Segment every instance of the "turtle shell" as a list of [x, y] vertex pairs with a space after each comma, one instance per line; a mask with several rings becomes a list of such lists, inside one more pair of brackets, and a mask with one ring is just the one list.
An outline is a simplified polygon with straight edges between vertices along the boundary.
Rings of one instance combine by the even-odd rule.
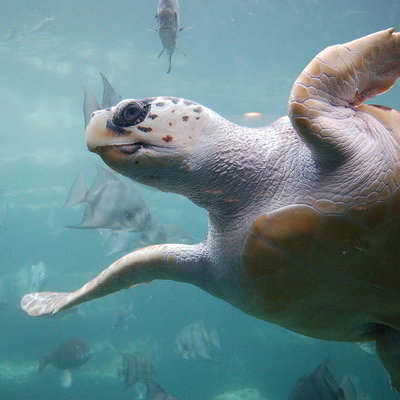
[[400, 329], [400, 275], [399, 271], [400, 247], [398, 241], [400, 234], [400, 194], [398, 191], [390, 200], [354, 205], [342, 214], [326, 213], [307, 205], [292, 205], [258, 217], [253, 223], [245, 243], [242, 254], [244, 269], [244, 283], [251, 299], [252, 315], [257, 310], [257, 316], [303, 334], [323, 339], [353, 341], [368, 340], [375, 326], [380, 323]]

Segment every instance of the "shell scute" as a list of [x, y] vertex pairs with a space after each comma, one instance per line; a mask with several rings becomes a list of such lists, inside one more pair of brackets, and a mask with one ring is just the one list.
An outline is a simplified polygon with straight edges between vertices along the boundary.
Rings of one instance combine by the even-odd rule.
[[[299, 280], [298, 275], [307, 276], [309, 288], [324, 285], [325, 280], [333, 282], [347, 279], [349, 286], [366, 285], [377, 290], [400, 290], [400, 272], [397, 279], [393, 279], [393, 273], [397, 268], [400, 252], [398, 244], [394, 244], [392, 235], [400, 230], [400, 219], [389, 215], [389, 208], [400, 207], [399, 193], [395, 198], [396, 202], [381, 201], [373, 204], [359, 204], [340, 215], [326, 215], [311, 207], [302, 205], [287, 207], [259, 217], [254, 222], [243, 249], [243, 262], [248, 278], [261, 281], [255, 283], [258, 290], [267, 292], [268, 301], [273, 300], [276, 282], [271, 278], [280, 276], [279, 282], [280, 290], [293, 293], [298, 291], [303, 279]], [[287, 281], [287, 287], [282, 286], [284, 276]]]
[[[245, 258], [245, 265], [247, 274], [254, 278], [270, 275], [277, 275], [277, 270], [282, 271], [288, 268], [295, 260], [304, 262], [308, 256], [310, 246], [314, 240], [315, 234], [320, 224], [321, 215], [315, 212], [311, 207], [305, 206], [285, 208], [272, 213], [263, 215], [257, 218], [251, 229], [242, 254]], [[274, 260], [265, 265], [265, 260], [270, 258], [271, 254]], [[291, 260], [286, 259], [288, 255]]]

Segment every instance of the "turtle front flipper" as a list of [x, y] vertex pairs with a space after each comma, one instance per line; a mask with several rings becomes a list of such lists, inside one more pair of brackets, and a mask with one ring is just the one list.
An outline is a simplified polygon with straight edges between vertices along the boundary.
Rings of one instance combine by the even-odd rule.
[[347, 136], [363, 133], [363, 128], [356, 116], [358, 112], [368, 112], [390, 129], [396, 126], [400, 119], [398, 111], [386, 116], [384, 107], [379, 107], [361, 105], [365, 100], [390, 89], [400, 75], [400, 34], [391, 28], [358, 39], [344, 44], [328, 47], [316, 56], [307, 66], [294, 83], [289, 101], [289, 113], [291, 121], [296, 130], [309, 145], [317, 159], [322, 156], [323, 160], [339, 160], [344, 158], [351, 147], [345, 145]]
[[127, 289], [138, 284], [151, 281], [155, 279], [167, 279], [192, 283], [200, 286], [200, 275], [204, 279], [208, 265], [202, 244], [196, 245], [165, 244], [147, 247], [128, 254], [117, 260], [93, 279], [74, 292], [61, 293], [49, 292], [30, 293], [24, 296], [21, 301], [21, 308], [31, 316], [54, 314], [80, 304], [109, 294], [123, 289]]
[[376, 337], [376, 350], [377, 354], [388, 373], [389, 374], [392, 390], [396, 392], [400, 392], [400, 331], [396, 329], [387, 326], [383, 326], [377, 330]]

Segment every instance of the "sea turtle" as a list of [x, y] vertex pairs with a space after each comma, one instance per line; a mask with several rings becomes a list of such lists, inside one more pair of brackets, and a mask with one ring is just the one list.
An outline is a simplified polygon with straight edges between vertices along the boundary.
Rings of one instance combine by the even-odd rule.
[[233, 124], [209, 109], [192, 101], [171, 97], [158, 97], [139, 100], [127, 99], [110, 108], [94, 112], [86, 132], [87, 148], [99, 154], [110, 167], [133, 180], [167, 191], [182, 194], [209, 212], [209, 231], [205, 241], [196, 245], [166, 244], [147, 247], [124, 256], [79, 289], [70, 293], [47, 292], [28, 294], [22, 300], [22, 308], [32, 316], [55, 313], [81, 303], [155, 279], [168, 279], [191, 283], [228, 302], [249, 314], [311, 337], [337, 341], [375, 341], [378, 355], [390, 375], [393, 389], [400, 390], [400, 364], [397, 359], [400, 342], [400, 151], [400, 113], [384, 106], [362, 104], [366, 99], [389, 89], [400, 75], [400, 33], [387, 29], [344, 44], [328, 47], [313, 59], [295, 81], [289, 100], [289, 115], [264, 128], [247, 128]]

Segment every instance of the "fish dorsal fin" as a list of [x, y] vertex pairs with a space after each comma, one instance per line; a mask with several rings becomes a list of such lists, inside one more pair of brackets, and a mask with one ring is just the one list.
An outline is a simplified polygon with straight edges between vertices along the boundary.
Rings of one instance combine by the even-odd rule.
[[85, 127], [87, 126], [91, 118], [92, 113], [96, 111], [101, 109], [101, 107], [98, 102], [93, 93], [88, 88], [84, 88], [84, 101], [83, 110], [85, 121]]
[[100, 75], [102, 79], [103, 87], [103, 89], [102, 108], [107, 108], [111, 107], [115, 105], [121, 101], [121, 96], [117, 94], [112, 86], [106, 77], [100, 71]]
[[66, 207], [72, 207], [76, 205], [86, 201], [86, 196], [88, 192], [88, 189], [86, 184], [83, 178], [79, 172], [76, 178], [69, 191], [68, 197], [66, 203], [63, 205]]

